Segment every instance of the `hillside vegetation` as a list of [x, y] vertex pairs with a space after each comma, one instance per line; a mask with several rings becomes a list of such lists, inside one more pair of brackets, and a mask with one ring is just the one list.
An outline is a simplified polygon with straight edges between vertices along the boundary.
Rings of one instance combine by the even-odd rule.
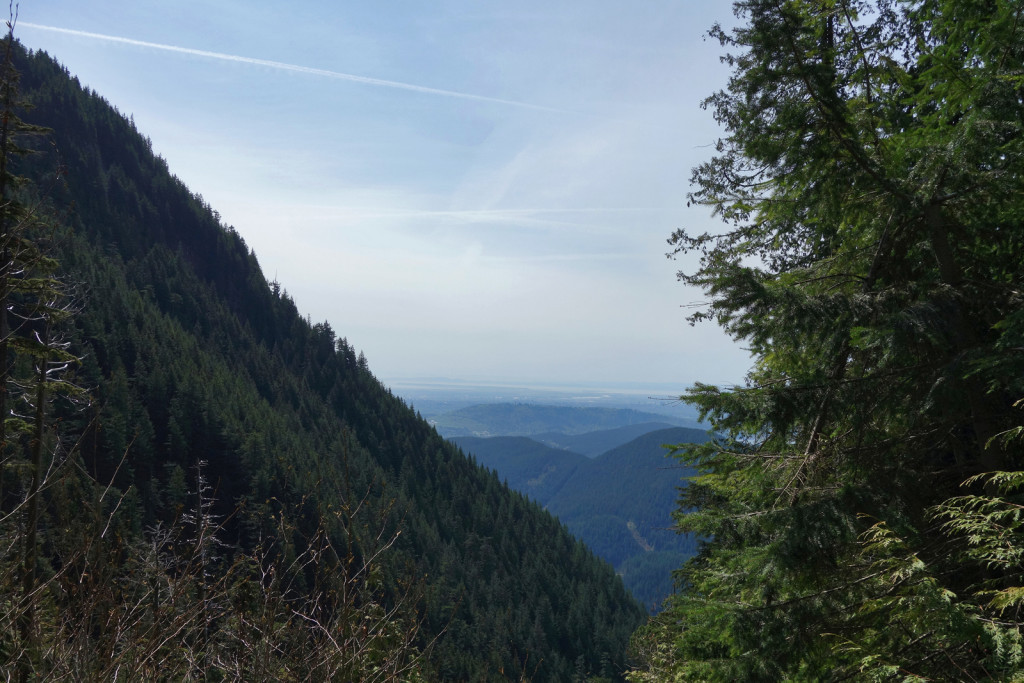
[[[268, 282], [242, 238], [170, 172], [135, 126], [42, 53], [28, 54], [10, 44], [22, 95], [34, 105], [23, 118], [50, 131], [21, 128], [5, 138], [5, 207], [21, 206], [33, 221], [5, 222], [5, 259], [26, 243], [47, 251], [28, 267], [2, 265], [15, 278], [52, 264], [55, 282], [65, 283], [68, 303], [61, 317], [37, 306], [33, 318], [16, 319], [11, 307], [6, 387], [24, 420], [4, 436], [0, 474], [0, 588], [0, 673], [25, 679], [70, 676], [109, 681], [119, 669], [143, 679], [194, 680], [564, 680], [587, 675], [615, 678], [626, 668], [625, 643], [644, 615], [612, 571], [541, 508], [471, 462], [375, 379], [364, 357], [327, 322], [312, 324], [277, 282]], [[42, 274], [11, 293], [19, 302], [38, 299]], [[6, 112], [15, 107], [15, 73], [3, 72]], [[39, 152], [14, 155], [14, 140]]]
[[[568, 451], [545, 446], [527, 437], [457, 437], [452, 440], [484, 466], [491, 468], [512, 488], [526, 494], [556, 516], [599, 556], [612, 564], [634, 596], [650, 609], [656, 609], [673, 590], [672, 571], [696, 552], [697, 542], [693, 535], [677, 533], [672, 517], [682, 487], [695, 470], [680, 465], [667, 457], [666, 445], [706, 442], [709, 436], [704, 431], [684, 428], [670, 428], [648, 432], [624, 444], [611, 447], [593, 459]], [[614, 431], [610, 434], [613, 443], [621, 433]]]
[[566, 434], [559, 432], [542, 432], [531, 435], [532, 439], [553, 447], [565, 449], [591, 457], [595, 457], [613, 448], [627, 443], [647, 433], [670, 428], [678, 426], [661, 421], [659, 422], [647, 422], [608, 429], [604, 429], [577, 434]]
[[725, 222], [710, 232], [679, 230], [671, 239], [677, 251], [694, 255], [681, 280], [704, 289], [707, 304], [692, 319], [715, 321], [753, 353], [753, 367], [743, 387], [696, 386], [686, 395], [722, 437], [681, 454], [700, 474], [688, 487], [678, 515], [679, 526], [708, 540], [680, 574], [686, 588], [666, 611], [635, 639], [636, 681], [1024, 681], [1024, 559], [1022, 415], [1024, 376], [1024, 4], [1016, 0], [809, 1], [743, 0], [734, 4], [738, 27], [711, 30], [729, 54], [730, 80], [704, 102], [724, 129], [711, 157], [694, 170], [691, 202], [711, 207]]

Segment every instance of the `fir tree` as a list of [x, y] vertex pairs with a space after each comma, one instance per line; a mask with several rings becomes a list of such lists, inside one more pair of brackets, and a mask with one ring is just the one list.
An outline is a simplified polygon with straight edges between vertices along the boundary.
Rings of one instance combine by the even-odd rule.
[[802, 0], [745, 0], [734, 4], [741, 28], [711, 32], [729, 50], [733, 75], [727, 88], [705, 101], [726, 130], [714, 158], [695, 169], [692, 202], [712, 207], [728, 226], [719, 234], [673, 234], [675, 251], [700, 254], [700, 267], [679, 279], [707, 290], [712, 302], [692, 319], [715, 321], [752, 350], [756, 360], [744, 386], [727, 389], [700, 384], [686, 395], [721, 436], [714, 444], [682, 449], [681, 457], [701, 470], [680, 501], [679, 527], [707, 538], [701, 553], [679, 573], [680, 592], [664, 615], [636, 637], [633, 644], [644, 663], [633, 679], [736, 680], [956, 680], [1007, 679], [1023, 672], [1018, 621], [981, 598], [981, 586], [1016, 586], [1019, 564], [964, 560], [972, 539], [963, 526], [965, 507], [949, 501], [960, 494], [995, 500], [980, 473], [1021, 468], [1020, 445], [998, 437], [1020, 423], [1012, 403], [1024, 394], [1021, 348], [1024, 149], [1024, 9], [1019, 2]]

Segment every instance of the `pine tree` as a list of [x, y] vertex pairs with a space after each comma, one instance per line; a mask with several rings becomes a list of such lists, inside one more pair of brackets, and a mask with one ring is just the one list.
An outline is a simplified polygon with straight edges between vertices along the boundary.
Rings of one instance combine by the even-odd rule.
[[38, 614], [40, 601], [39, 552], [44, 513], [44, 489], [53, 484], [63, 459], [62, 444], [52, 428], [52, 401], [57, 394], [77, 394], [77, 389], [65, 380], [65, 372], [76, 359], [69, 351], [61, 330], [71, 311], [65, 287], [56, 274], [57, 262], [47, 254], [45, 243], [49, 227], [40, 210], [38, 189], [13, 170], [19, 159], [34, 153], [32, 143], [49, 131], [23, 122], [16, 112], [26, 106], [18, 94], [18, 74], [13, 64], [15, 48], [14, 32], [15, 16], [7, 20], [0, 64], [0, 534], [11, 554], [0, 558], [0, 585], [12, 592], [11, 605], [0, 621], [16, 623], [17, 679], [29, 680], [42, 655]]
[[981, 473], [1021, 468], [1020, 445], [998, 438], [1021, 422], [1012, 404], [1024, 394], [1022, 278], [1024, 151], [1024, 6], [1003, 0], [979, 3], [956, 0], [745, 0], [734, 5], [741, 28], [711, 32], [729, 50], [733, 75], [727, 87], [704, 102], [727, 130], [714, 158], [695, 169], [691, 202], [709, 206], [728, 224], [721, 234], [677, 232], [671, 239], [677, 253], [699, 253], [701, 266], [679, 279], [705, 289], [712, 302], [692, 320], [714, 320], [753, 351], [755, 362], [743, 387], [696, 386], [687, 395], [721, 436], [708, 446], [682, 448], [682, 458], [702, 471], [682, 495], [679, 527], [708, 539], [698, 557], [679, 572], [680, 592], [664, 615], [634, 639], [643, 663], [634, 680], [844, 680], [862, 677], [941, 680], [1013, 676], [1023, 671], [1017, 619], [995, 613], [979, 596], [979, 585], [1014, 585], [1019, 568], [964, 559], [971, 539], [941, 517], [957, 495], [991, 497]]
[[[46, 133], [46, 129], [28, 124], [18, 116], [18, 109], [25, 106], [19, 95], [18, 87], [19, 75], [13, 64], [14, 38], [14, 17], [6, 22], [7, 33], [2, 42], [2, 57], [0, 63], [0, 417], [0, 508], [2, 510], [6, 491], [3, 465], [14, 455], [9, 449], [7, 417], [12, 409], [11, 380], [14, 370], [16, 338], [28, 336], [11, 309], [27, 294], [40, 285], [49, 286], [50, 282], [41, 282], [34, 277], [40, 267], [52, 272], [54, 263], [43, 257], [31, 234], [41, 221], [36, 208], [25, 201], [23, 187], [25, 180], [14, 173], [12, 167], [18, 158], [31, 152], [26, 145], [27, 140]], [[32, 319], [31, 313], [21, 315], [23, 324], [26, 315]]]

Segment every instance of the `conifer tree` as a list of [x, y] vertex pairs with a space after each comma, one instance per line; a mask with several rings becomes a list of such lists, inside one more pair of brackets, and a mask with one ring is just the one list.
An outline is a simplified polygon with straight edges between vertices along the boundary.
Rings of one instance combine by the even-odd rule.
[[1021, 423], [1013, 403], [1023, 395], [1024, 247], [1024, 5], [1006, 0], [743, 0], [734, 4], [740, 28], [711, 30], [727, 49], [733, 74], [726, 89], [705, 100], [726, 132], [714, 157], [694, 170], [692, 202], [712, 207], [727, 225], [720, 233], [677, 232], [670, 240], [677, 253], [698, 253], [701, 265], [679, 279], [705, 289], [712, 302], [692, 320], [714, 320], [753, 351], [755, 362], [743, 387], [696, 386], [687, 395], [720, 436], [707, 446], [683, 447], [680, 456], [702, 472], [683, 493], [678, 524], [707, 539], [700, 554], [679, 573], [680, 591], [662, 617], [636, 636], [633, 646], [643, 662], [634, 680], [933, 680], [1008, 679], [1024, 671], [1018, 618], [983, 596], [1019, 584], [1020, 564], [987, 561], [995, 533], [969, 535], [969, 505], [997, 504], [992, 472], [1021, 469], [1020, 444], [1000, 437]]
[[[52, 433], [50, 404], [56, 392], [76, 391], [62, 376], [75, 359], [61, 333], [61, 326], [70, 313], [63, 283], [55, 276], [57, 262], [46, 254], [41, 239], [46, 228], [29, 183], [12, 170], [18, 158], [34, 153], [30, 143], [48, 130], [22, 122], [16, 111], [25, 106], [18, 94], [18, 74], [13, 64], [15, 16], [7, 21], [0, 65], [0, 528], [3, 537], [12, 553], [2, 561], [8, 568], [17, 567], [17, 597], [11, 596], [18, 629], [18, 680], [27, 680], [41, 655], [36, 609], [40, 600], [38, 568], [43, 501], [42, 491], [59, 466], [60, 442]], [[3, 581], [9, 591], [14, 585]], [[5, 476], [10, 469], [15, 477]]]

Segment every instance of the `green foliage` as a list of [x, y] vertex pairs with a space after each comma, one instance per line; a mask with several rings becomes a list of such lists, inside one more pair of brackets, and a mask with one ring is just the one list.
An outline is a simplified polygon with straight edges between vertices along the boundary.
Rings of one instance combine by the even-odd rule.
[[658, 547], [675, 548], [679, 549], [643, 551], [628, 557], [618, 565], [617, 569], [630, 593], [653, 613], [658, 612], [665, 601], [675, 590], [674, 571], [696, 553], [696, 543], [692, 538], [684, 536], [680, 542], [659, 544]]
[[712, 539], [678, 574], [684, 589], [669, 610], [633, 639], [642, 663], [633, 680], [1012, 680], [1022, 676], [1017, 594], [1016, 501], [997, 492], [1021, 466], [1019, 444], [1005, 439], [1020, 427], [1013, 402], [1024, 392], [1021, 345], [1024, 128], [1021, 103], [1024, 66], [1024, 9], [1016, 2], [745, 0], [734, 4], [741, 27], [711, 31], [729, 50], [733, 75], [726, 89], [705, 101], [726, 130], [714, 158], [695, 169], [692, 202], [710, 206], [728, 225], [720, 234], [676, 232], [675, 249], [700, 255], [700, 267], [679, 277], [708, 291], [711, 304], [692, 318], [714, 320], [752, 350], [756, 360], [744, 387], [698, 386], [687, 395], [723, 438], [709, 445], [680, 448], [680, 457], [701, 471], [686, 490], [678, 519], [681, 528]]
[[655, 431], [671, 428], [675, 425], [662, 421], [660, 422], [647, 422], [608, 429], [603, 429], [577, 434], [566, 434], [555, 432], [547, 432], [531, 435], [531, 438], [554, 447], [562, 448], [594, 458], [614, 448], [625, 444], [645, 434]]
[[[62, 277], [80, 284], [81, 307], [68, 321], [68, 351], [82, 359], [72, 378], [94, 397], [88, 408], [56, 400], [52, 409], [66, 443], [75, 445], [61, 484], [45, 489], [39, 565], [50, 635], [71, 629], [73, 648], [103, 680], [122, 655], [141, 658], [153, 624], [164, 648], [187, 630], [189, 649], [167, 654], [170, 678], [193, 679], [214, 659], [221, 674], [262, 680], [278, 678], [359, 680], [369, 675], [347, 667], [330, 639], [364, 626], [373, 645], [354, 666], [369, 667], [376, 661], [415, 663], [400, 675], [445, 680], [568, 680], [581, 656], [585, 672], [615, 674], [626, 669], [625, 644], [644, 614], [609, 567], [576, 542], [555, 519], [467, 459], [373, 377], [363, 356], [326, 323], [311, 324], [277, 283], [267, 283], [250, 248], [172, 174], [130, 122], [71, 78], [46, 55], [17, 50], [15, 56], [33, 122], [51, 128], [67, 182], [54, 184], [54, 168], [37, 154], [17, 158], [17, 174], [33, 181], [24, 189], [56, 214], [53, 245]], [[151, 603], [177, 586], [183, 591], [175, 617], [159, 621]], [[170, 551], [160, 535], [174, 532], [189, 541]], [[16, 517], [7, 516], [2, 533], [17, 535]], [[111, 614], [111, 632], [96, 626], [100, 614]], [[202, 547], [204, 562], [177, 552]], [[210, 491], [197, 482], [199, 464]], [[304, 665], [301, 652], [318, 653]]]
[[670, 428], [647, 432], [592, 459], [570, 452], [550, 448], [525, 437], [458, 437], [453, 440], [478, 460], [483, 467], [493, 468], [510, 487], [529, 496], [553, 514], [598, 555], [613, 565], [632, 594], [649, 609], [656, 609], [673, 590], [671, 571], [681, 560], [694, 554], [697, 540], [691, 535], [677, 533], [672, 527], [671, 511], [677, 498], [680, 483], [691, 471], [666, 461], [665, 444], [684, 440], [703, 441], [709, 437], [703, 431], [683, 428]]
[[543, 506], [547, 505], [579, 468], [587, 465], [588, 459], [579, 453], [553, 448], [527, 437], [519, 436], [497, 437], [455, 437], [450, 440], [475, 459], [483, 467], [495, 470], [500, 478], [511, 488], [529, 496]]

